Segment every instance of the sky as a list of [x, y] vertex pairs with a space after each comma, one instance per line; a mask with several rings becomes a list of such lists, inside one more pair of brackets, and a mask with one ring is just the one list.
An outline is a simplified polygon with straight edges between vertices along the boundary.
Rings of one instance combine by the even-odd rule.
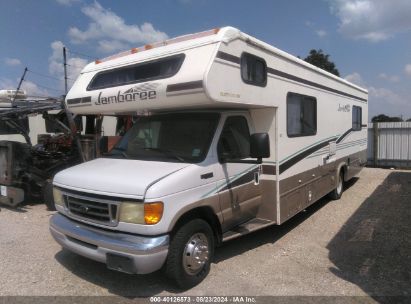
[[405, 119], [411, 118], [411, 0], [289, 0], [256, 1], [192, 0], [127, 0], [110, 1], [106, 0], [40, 0], [36, 1], [22, 0], [0, 0], [0, 89], [15, 89], [25, 67], [29, 69], [22, 87], [31, 96], [58, 96], [64, 94], [62, 47], [67, 47], [69, 87], [83, 67], [89, 62], [131, 48], [181, 35], [229, 25], [237, 28], [293, 55], [305, 58], [311, 49], [322, 49], [336, 65], [342, 77], [369, 90], [369, 117], [382, 113], [392, 116], [401, 116]]

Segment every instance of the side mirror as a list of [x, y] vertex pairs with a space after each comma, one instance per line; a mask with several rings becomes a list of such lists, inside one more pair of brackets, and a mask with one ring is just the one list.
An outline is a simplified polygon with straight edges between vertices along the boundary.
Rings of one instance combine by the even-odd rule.
[[250, 157], [253, 158], [257, 158], [261, 163], [262, 159], [262, 158], [266, 158], [270, 157], [270, 150], [269, 137], [268, 133], [256, 133], [251, 135], [250, 140]]

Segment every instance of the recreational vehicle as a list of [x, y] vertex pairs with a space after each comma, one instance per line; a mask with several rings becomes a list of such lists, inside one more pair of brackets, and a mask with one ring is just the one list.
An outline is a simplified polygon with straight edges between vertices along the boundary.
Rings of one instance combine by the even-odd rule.
[[26, 99], [27, 97], [27, 95], [25, 91], [21, 90], [0, 90], [0, 108], [2, 105], [2, 103], [8, 103], [15, 100], [19, 100]]
[[215, 247], [224, 242], [271, 225], [280, 225], [327, 194], [337, 200], [342, 194], [345, 182], [358, 173], [366, 161], [367, 135], [367, 91], [231, 27], [217, 29], [184, 36], [134, 49], [87, 65], [81, 73], [66, 98], [67, 107], [74, 113], [107, 114], [145, 112], [107, 156], [59, 172], [54, 179], [54, 199], [58, 212], [50, 219], [50, 231], [57, 242], [73, 252], [106, 264], [108, 268], [129, 273], [145, 274], [161, 269], [180, 286], [186, 288], [199, 283], [208, 274]]

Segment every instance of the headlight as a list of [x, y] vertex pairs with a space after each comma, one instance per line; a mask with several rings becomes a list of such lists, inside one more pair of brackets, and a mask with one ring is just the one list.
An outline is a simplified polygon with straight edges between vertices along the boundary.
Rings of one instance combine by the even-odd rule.
[[144, 224], [144, 207], [142, 203], [130, 202], [122, 202], [120, 206], [120, 212], [119, 221], [128, 223], [139, 224]]
[[53, 196], [55, 205], [58, 205], [64, 207], [65, 203], [64, 202], [63, 193], [57, 187], [53, 187]]
[[128, 223], [152, 225], [157, 224], [161, 220], [163, 212], [163, 202], [145, 203], [123, 202], [120, 207], [120, 212], [119, 221]]

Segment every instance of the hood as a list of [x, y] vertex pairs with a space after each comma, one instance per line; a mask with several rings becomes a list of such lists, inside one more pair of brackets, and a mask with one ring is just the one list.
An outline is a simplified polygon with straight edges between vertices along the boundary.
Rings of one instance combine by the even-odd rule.
[[86, 192], [115, 196], [143, 198], [147, 188], [163, 178], [190, 165], [186, 163], [161, 162], [123, 159], [110, 159], [100, 158], [69, 168], [58, 173], [54, 178], [53, 183], [57, 186], [75, 190], [83, 190]]

